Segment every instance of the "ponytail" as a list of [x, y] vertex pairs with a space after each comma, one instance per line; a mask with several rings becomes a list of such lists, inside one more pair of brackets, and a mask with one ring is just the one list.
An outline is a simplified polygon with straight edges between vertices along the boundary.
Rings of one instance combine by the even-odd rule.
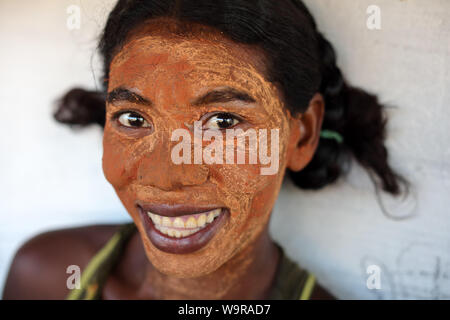
[[79, 88], [74, 88], [68, 92], [61, 98], [57, 101], [57, 109], [53, 115], [56, 121], [64, 124], [80, 126], [83, 127], [92, 124], [96, 124], [103, 127], [105, 123], [105, 96], [103, 93], [95, 91], [89, 91]]

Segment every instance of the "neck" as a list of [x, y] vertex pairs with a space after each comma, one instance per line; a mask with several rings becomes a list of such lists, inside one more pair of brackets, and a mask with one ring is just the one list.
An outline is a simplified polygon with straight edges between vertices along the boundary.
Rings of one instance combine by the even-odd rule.
[[279, 253], [278, 249], [270, 237], [267, 226], [256, 240], [238, 253], [215, 271], [207, 275], [195, 278], [179, 278], [162, 274], [149, 263], [147, 265], [147, 270], [144, 282], [140, 291], [142, 298], [163, 299], [266, 299], [270, 294], [278, 263], [279, 257]]

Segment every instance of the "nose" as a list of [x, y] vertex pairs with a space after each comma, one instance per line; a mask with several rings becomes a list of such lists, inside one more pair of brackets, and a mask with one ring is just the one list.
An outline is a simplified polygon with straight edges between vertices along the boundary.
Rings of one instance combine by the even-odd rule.
[[150, 152], [142, 153], [137, 170], [137, 178], [141, 185], [152, 186], [165, 191], [177, 190], [185, 186], [190, 186], [201, 185], [207, 181], [209, 173], [209, 168], [203, 164], [183, 163], [179, 164], [175, 164], [171, 157], [172, 149], [177, 143], [170, 141], [170, 137], [166, 134], [159, 134], [156, 143]]

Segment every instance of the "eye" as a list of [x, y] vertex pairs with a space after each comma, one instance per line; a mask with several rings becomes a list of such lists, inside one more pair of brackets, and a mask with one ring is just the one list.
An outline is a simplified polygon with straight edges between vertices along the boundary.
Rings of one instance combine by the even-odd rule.
[[236, 125], [241, 122], [237, 117], [231, 114], [227, 113], [220, 113], [215, 115], [208, 119], [208, 120], [203, 127], [205, 129], [227, 129], [232, 127]]
[[122, 125], [126, 127], [135, 128], [143, 128], [152, 126], [145, 120], [145, 118], [136, 112], [125, 112], [118, 115], [117, 118], [118, 122]]

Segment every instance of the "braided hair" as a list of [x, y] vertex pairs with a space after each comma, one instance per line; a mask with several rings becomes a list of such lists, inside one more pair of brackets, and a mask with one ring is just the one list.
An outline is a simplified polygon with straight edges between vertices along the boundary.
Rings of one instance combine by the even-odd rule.
[[178, 22], [197, 23], [216, 28], [235, 42], [259, 46], [268, 57], [267, 80], [281, 84], [285, 106], [294, 115], [306, 111], [312, 97], [318, 92], [323, 95], [325, 103], [325, 113], [322, 128], [337, 133], [343, 140], [321, 137], [316, 153], [308, 165], [299, 172], [288, 171], [289, 176], [298, 187], [306, 189], [318, 189], [335, 181], [343, 172], [352, 156], [369, 172], [378, 192], [380, 187], [389, 193], [397, 196], [400, 192], [399, 183], [409, 184], [404, 178], [394, 172], [388, 163], [388, 153], [384, 143], [386, 136], [386, 119], [383, 106], [374, 95], [349, 85], [336, 64], [336, 54], [330, 42], [318, 31], [314, 19], [304, 4], [298, 0], [119, 0], [110, 14], [99, 43], [99, 50], [103, 58], [103, 91], [88, 91], [78, 88], [70, 91], [60, 100], [55, 116], [57, 121], [68, 124], [85, 126], [92, 123], [104, 126], [105, 120], [105, 94], [108, 82], [110, 64], [114, 56], [125, 43], [128, 34], [143, 23], [149, 20], [164, 17], [170, 17]]

